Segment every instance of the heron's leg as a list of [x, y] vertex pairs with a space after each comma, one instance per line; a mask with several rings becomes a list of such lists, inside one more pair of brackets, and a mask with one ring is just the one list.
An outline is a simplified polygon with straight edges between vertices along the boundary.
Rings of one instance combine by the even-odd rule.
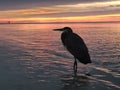
[[75, 59], [73, 68], [74, 70], [75, 75], [77, 72], [77, 61], [75, 57]]

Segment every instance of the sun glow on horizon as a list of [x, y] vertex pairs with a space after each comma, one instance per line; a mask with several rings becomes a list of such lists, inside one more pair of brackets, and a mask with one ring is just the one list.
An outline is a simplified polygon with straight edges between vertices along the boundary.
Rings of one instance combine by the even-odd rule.
[[22, 22], [27, 22], [25, 21], [32, 22], [102, 22], [106, 21], [104, 22], [109, 21], [119, 21], [120, 19], [120, 14], [110, 14], [112, 15], [109, 14], [107, 15], [101, 15], [87, 16], [81, 16], [71, 17], [67, 17], [53, 18], [17, 18], [7, 19], [3, 19], [3, 21], [7, 21]]

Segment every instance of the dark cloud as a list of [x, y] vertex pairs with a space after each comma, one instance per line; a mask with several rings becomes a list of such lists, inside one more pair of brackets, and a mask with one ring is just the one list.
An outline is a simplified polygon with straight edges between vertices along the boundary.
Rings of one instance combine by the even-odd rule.
[[113, 0], [0, 0], [0, 10], [5, 10], [18, 9], [22, 9], [36, 7], [43, 7], [57, 5], [72, 4], [81, 3], [85, 3], [100, 2], [111, 1]]

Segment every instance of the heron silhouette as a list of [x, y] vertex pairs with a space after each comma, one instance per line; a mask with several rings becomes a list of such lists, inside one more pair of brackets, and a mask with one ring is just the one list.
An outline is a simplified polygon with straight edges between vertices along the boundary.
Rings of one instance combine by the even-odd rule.
[[62, 31], [61, 38], [63, 44], [67, 49], [74, 57], [75, 59], [73, 67], [75, 74], [77, 71], [77, 58], [81, 63], [86, 64], [91, 63], [90, 55], [89, 54], [88, 49], [85, 43], [81, 37], [75, 33], [74, 33], [70, 27], [63, 27], [65, 28], [58, 29], [54, 29], [54, 31]]

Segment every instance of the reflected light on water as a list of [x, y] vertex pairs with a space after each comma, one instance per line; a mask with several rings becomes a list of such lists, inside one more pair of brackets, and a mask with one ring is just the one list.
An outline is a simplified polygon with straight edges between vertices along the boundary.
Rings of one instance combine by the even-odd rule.
[[[89, 24], [83, 23], [85, 24], [79, 23], [81, 24], [19, 24], [5, 25], [7, 26], [1, 25], [0, 30], [0, 58], [1, 62], [0, 67], [1, 67], [0, 71], [2, 72], [0, 78], [4, 79], [4, 84], [5, 85], [7, 85], [7, 83], [11, 83], [8, 85], [11, 89], [12, 90], [16, 90], [20, 87], [24, 90], [50, 90], [48, 89], [55, 90], [63, 90], [68, 89], [73, 90], [77, 89], [92, 90], [100, 89], [113, 90], [119, 90], [120, 68], [119, 58], [120, 58], [120, 24], [108, 23], [87, 23]], [[54, 32], [53, 29], [58, 28], [64, 27], [65, 26], [69, 26], [73, 28], [74, 32], [78, 33], [84, 40], [86, 43], [89, 49], [90, 55], [93, 61], [92, 65], [88, 68], [91, 72], [90, 71], [91, 76], [88, 76], [84, 74], [85, 70], [85, 66], [80, 63], [78, 63], [78, 72], [77, 77], [73, 76], [73, 65], [74, 59], [72, 55], [64, 48], [61, 42], [60, 37], [61, 33], [59, 32]], [[3, 87], [3, 84], [1, 84], [0, 87], [1, 87], [5, 90], [9, 90], [8, 89], [7, 87]], [[2, 80], [0, 83], [2, 83], [3, 83], [3, 82]], [[3, 71], [2, 69], [4, 69], [4, 73]]]

